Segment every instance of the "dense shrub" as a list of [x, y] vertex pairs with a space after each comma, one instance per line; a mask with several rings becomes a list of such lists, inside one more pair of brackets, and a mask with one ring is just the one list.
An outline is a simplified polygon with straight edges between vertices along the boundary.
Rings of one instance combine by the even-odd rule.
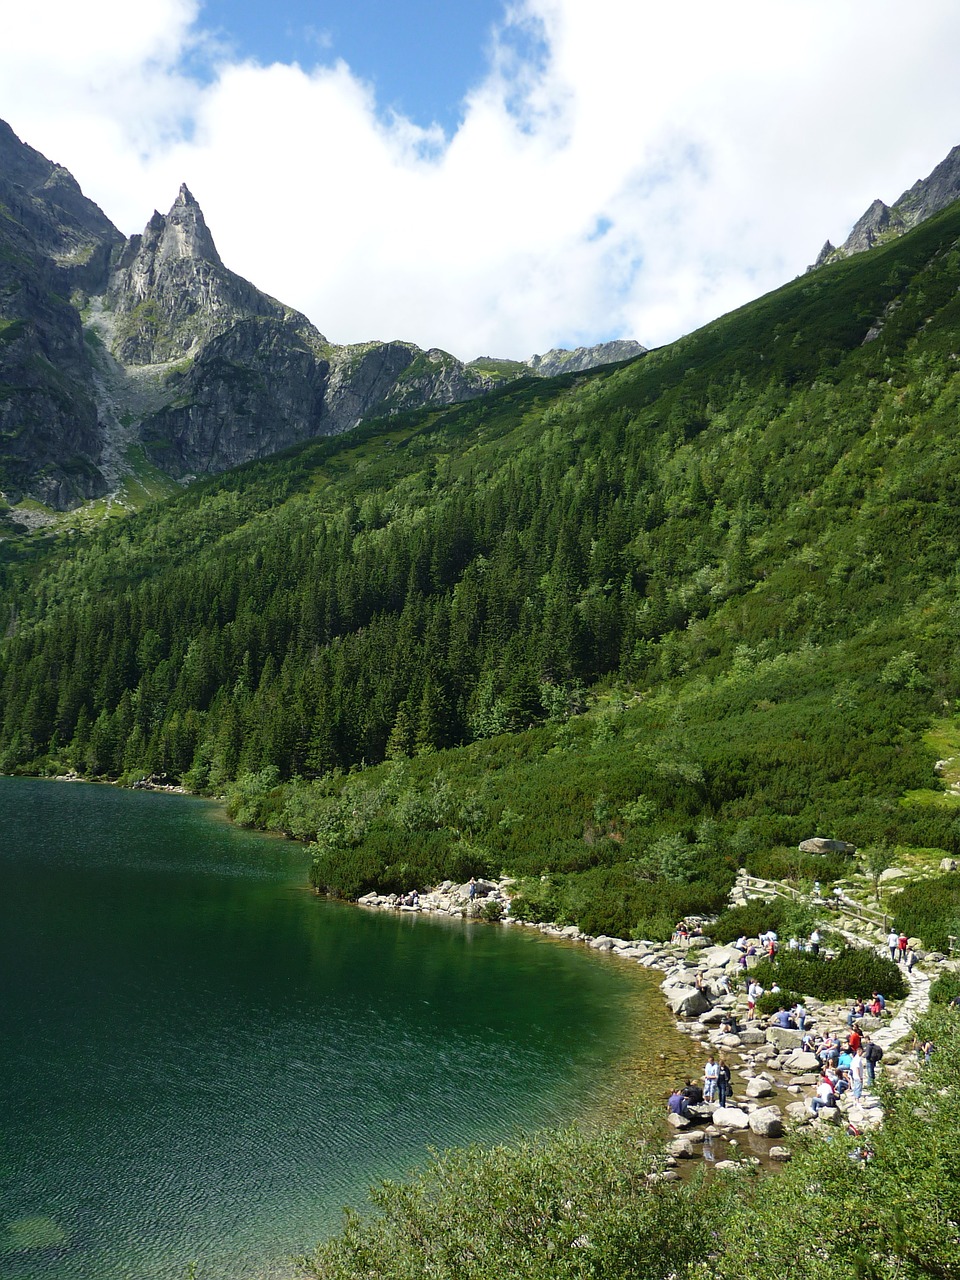
[[473, 876], [489, 875], [489, 862], [483, 851], [463, 841], [453, 841], [449, 832], [419, 832], [415, 838], [395, 828], [371, 828], [361, 845], [319, 849], [312, 862], [311, 882], [315, 887], [342, 897], [355, 898], [369, 892], [400, 893], [435, 885], [447, 879], [463, 883]]
[[933, 1004], [948, 1004], [960, 995], [960, 975], [945, 972], [939, 975], [930, 987], [930, 999]]
[[780, 989], [782, 990], [778, 992], [766, 992], [756, 1001], [756, 1010], [758, 1014], [765, 1017], [777, 1012], [782, 1008], [789, 1009], [798, 1003], [802, 1003], [804, 998], [801, 992]]
[[953, 872], [908, 886], [896, 898], [895, 928], [904, 932], [911, 937], [919, 937], [927, 948], [948, 951], [949, 935], [960, 937], [960, 872]]
[[850, 860], [838, 855], [819, 855], [803, 853], [796, 848], [765, 849], [748, 854], [744, 865], [751, 874], [763, 879], [813, 883], [818, 881], [825, 887], [850, 873]]
[[782, 932], [784, 922], [793, 905], [785, 899], [776, 898], [769, 901], [755, 899], [742, 906], [734, 907], [722, 912], [717, 920], [705, 927], [705, 931], [717, 944], [728, 944], [743, 935], [749, 938], [755, 938], [771, 929], [778, 933]]
[[796, 991], [821, 1000], [834, 1000], [869, 996], [874, 991], [880, 991], [886, 998], [901, 999], [907, 994], [907, 987], [901, 968], [897, 964], [867, 949], [847, 947], [832, 958], [782, 950], [773, 959], [760, 962], [752, 971], [761, 985], [768, 989], [776, 982], [783, 990]]

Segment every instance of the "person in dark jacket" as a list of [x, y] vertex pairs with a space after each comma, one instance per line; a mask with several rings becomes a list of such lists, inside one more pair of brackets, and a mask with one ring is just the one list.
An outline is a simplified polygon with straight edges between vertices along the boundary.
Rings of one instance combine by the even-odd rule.
[[883, 1048], [871, 1040], [869, 1036], [864, 1036], [861, 1050], [865, 1065], [866, 1083], [870, 1085], [874, 1084], [876, 1067], [883, 1056]]

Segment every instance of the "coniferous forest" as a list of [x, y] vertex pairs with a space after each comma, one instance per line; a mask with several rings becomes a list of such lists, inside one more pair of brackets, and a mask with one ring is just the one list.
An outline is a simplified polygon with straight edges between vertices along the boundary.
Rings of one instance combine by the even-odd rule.
[[343, 895], [502, 871], [526, 878], [517, 912], [577, 923], [588, 931], [663, 937], [679, 913], [718, 908], [739, 865], [770, 874], [815, 874], [795, 848], [808, 835], [960, 853], [960, 814], [935, 776], [931, 730], [949, 740], [958, 725], [960, 589], [960, 211], [954, 207], [889, 245], [807, 275], [670, 346], [598, 372], [519, 382], [475, 402], [384, 419], [237, 469], [89, 531], [27, 536], [8, 525], [1, 547], [5, 636], [0, 654], [0, 769], [134, 781], [148, 774], [228, 799], [233, 817], [313, 842], [315, 883]]

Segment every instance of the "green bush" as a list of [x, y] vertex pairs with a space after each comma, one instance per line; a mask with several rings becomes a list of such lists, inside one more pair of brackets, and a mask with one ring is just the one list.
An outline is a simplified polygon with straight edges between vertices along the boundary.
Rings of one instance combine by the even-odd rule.
[[328, 1280], [362, 1280], [375, 1276], [400, 1280], [487, 1280], [514, 1277], [518, 1280], [584, 1280], [616, 1276], [663, 1280], [690, 1274], [690, 1266], [713, 1246], [713, 1231], [721, 1227], [724, 1197], [715, 1191], [705, 1196], [680, 1184], [650, 1184], [649, 1173], [660, 1164], [652, 1137], [633, 1124], [588, 1134], [573, 1129], [519, 1140], [514, 1146], [450, 1151], [432, 1157], [427, 1169], [406, 1183], [382, 1182], [371, 1191], [372, 1213], [349, 1214], [339, 1236], [320, 1245], [310, 1258], [298, 1260], [305, 1273]]
[[801, 992], [808, 996], [827, 1001], [869, 996], [873, 991], [879, 991], [889, 999], [901, 999], [907, 994], [907, 986], [900, 966], [868, 949], [846, 947], [833, 958], [783, 950], [779, 951], [773, 961], [763, 960], [752, 971], [764, 989], [776, 982], [785, 991]]
[[952, 973], [942, 973], [930, 987], [930, 1001], [935, 1004], [948, 1004], [960, 994], [960, 975]]
[[755, 938], [771, 929], [780, 933], [785, 919], [792, 906], [786, 899], [777, 898], [769, 901], [755, 899], [743, 905], [723, 911], [717, 920], [705, 927], [705, 931], [717, 944], [728, 944], [743, 935], [749, 938]]
[[782, 1008], [789, 1009], [798, 1003], [803, 1003], [803, 996], [799, 992], [782, 989], [778, 992], [766, 992], [756, 1001], [756, 1010], [759, 1015], [766, 1017], [777, 1012]]
[[812, 884], [819, 881], [824, 888], [850, 873], [850, 860], [838, 855], [819, 855], [804, 853], [795, 848], [762, 849], [747, 856], [745, 866], [751, 874], [763, 879], [789, 881]]
[[897, 897], [894, 927], [912, 937], [920, 937], [927, 948], [948, 951], [950, 934], [960, 938], [960, 872], [952, 872], [907, 886]]

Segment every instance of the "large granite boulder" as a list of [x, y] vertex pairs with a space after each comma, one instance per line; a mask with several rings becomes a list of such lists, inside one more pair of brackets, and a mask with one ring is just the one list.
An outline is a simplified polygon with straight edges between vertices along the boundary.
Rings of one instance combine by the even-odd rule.
[[798, 847], [801, 852], [819, 854], [836, 853], [852, 855], [857, 852], [856, 846], [844, 841], [815, 837], [801, 841]]
[[710, 1009], [710, 1002], [703, 992], [692, 986], [678, 986], [668, 988], [665, 993], [668, 1004], [673, 1014], [687, 1018], [694, 1018]]
[[801, 1051], [797, 1051], [790, 1054], [782, 1064], [784, 1069], [791, 1072], [802, 1073], [817, 1071], [820, 1065], [819, 1059], [813, 1054]]
[[803, 1039], [803, 1033], [795, 1029], [774, 1026], [766, 1028], [766, 1039], [769, 1044], [775, 1045], [778, 1050], [798, 1049]]
[[745, 1111], [735, 1107], [719, 1107], [714, 1110], [711, 1123], [719, 1129], [730, 1129], [737, 1130], [749, 1128], [749, 1117]]
[[775, 1092], [773, 1087], [769, 1081], [762, 1076], [758, 1076], [750, 1079], [747, 1083], [744, 1092], [748, 1098], [762, 1098], [772, 1096]]
[[783, 1132], [783, 1125], [782, 1118], [779, 1108], [775, 1106], [767, 1106], [751, 1112], [748, 1119], [750, 1131], [760, 1136], [772, 1138], [782, 1137]]

